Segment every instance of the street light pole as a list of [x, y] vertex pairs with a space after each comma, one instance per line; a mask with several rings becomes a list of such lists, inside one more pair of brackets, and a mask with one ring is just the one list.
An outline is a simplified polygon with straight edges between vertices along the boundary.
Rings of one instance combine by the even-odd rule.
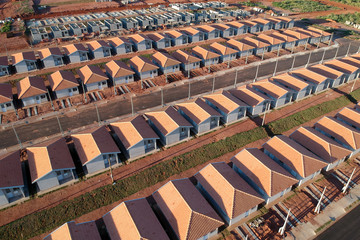
[[236, 88], [237, 80], [238, 70], [236, 70], [235, 75], [234, 84], [234, 88]]
[[213, 80], [212, 93], [214, 93], [215, 87], [215, 76], [214, 74]]
[[22, 148], [23, 150], [23, 147], [20, 139], [17, 133], [13, 124], [12, 123], [12, 127], [18, 142], [21, 150]]
[[265, 103], [267, 104], [265, 110], [264, 115], [262, 121], [262, 125], [260, 126], [264, 126], [265, 122], [265, 119], [267, 111], [269, 111], [271, 103], [269, 102]]
[[290, 209], [289, 209], [285, 220], [284, 224], [281, 228], [280, 227], [278, 232], [281, 234], [279, 235], [284, 235], [285, 229], [288, 222], [289, 215], [290, 213]]
[[277, 69], [278, 64], [278, 60], [277, 58], [276, 62], [273, 74], [272, 76], [275, 76]]
[[109, 165], [110, 175], [112, 183], [113, 184], [114, 184], [114, 180], [112, 170], [111, 162], [109, 156], [108, 157], [108, 161]]
[[134, 114], [134, 109], [132, 96], [131, 94], [130, 98], [132, 113], [132, 117]]
[[292, 65], [291, 68], [291, 72], [293, 70], [295, 62], [296, 56], [296, 54], [293, 59]]
[[356, 169], [356, 167], [355, 167], [352, 172], [352, 173], [345, 186], [343, 187], [342, 192], [345, 193], [348, 188], [354, 173]]
[[318, 202], [314, 211], [314, 213], [319, 213], [321, 208], [322, 199], [326, 190], [326, 185], [322, 193]]
[[340, 46], [338, 46], [338, 47], [335, 54], [334, 59], [338, 58], [337, 57]]
[[355, 86], [356, 82], [358, 78], [357, 77], [354, 81], [354, 82], [350, 91], [350, 94], [352, 92]]
[[307, 67], [309, 65], [312, 53], [313, 52], [310, 52], [308, 60], [306, 65], [304, 66]]
[[346, 55], [347, 57], [348, 55], [350, 50], [351, 44], [350, 42], [348, 48]]

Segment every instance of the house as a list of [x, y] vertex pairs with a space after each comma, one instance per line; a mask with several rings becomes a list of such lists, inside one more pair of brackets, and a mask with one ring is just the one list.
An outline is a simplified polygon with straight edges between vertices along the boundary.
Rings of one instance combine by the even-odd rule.
[[322, 168], [326, 167], [328, 164], [323, 160], [293, 140], [286, 136], [282, 135], [276, 135], [269, 140], [263, 144], [264, 151], [268, 156], [274, 160], [299, 180], [298, 186], [315, 177], [320, 174]]
[[285, 74], [278, 75], [270, 78], [270, 81], [276, 82], [277, 83], [293, 92], [292, 100], [295, 101], [301, 100], [305, 97], [310, 95], [312, 90], [312, 85], [309, 84], [304, 81], [300, 80], [300, 79], [293, 76], [288, 73], [283, 73]]
[[310, 70], [326, 77], [331, 80], [330, 85], [329, 83], [329, 88], [333, 88], [337, 87], [345, 82], [347, 77], [346, 74], [333, 68], [327, 66], [323, 64], [318, 64], [308, 67], [309, 71]]
[[101, 31], [100, 26], [97, 22], [93, 21], [89, 21], [87, 22], [88, 30], [89, 32], [100, 33]]
[[127, 39], [123, 37], [116, 37], [108, 39], [109, 44], [111, 47], [113, 54], [117, 54], [119, 55], [128, 53], [132, 52], [133, 46], [131, 42]]
[[288, 136], [292, 139], [315, 154], [319, 157], [325, 160], [328, 164], [325, 169], [325, 171], [328, 171], [339, 165], [341, 163], [347, 158], [347, 156], [351, 155], [352, 151], [344, 147], [329, 137], [321, 133], [313, 128], [307, 127], [301, 127]]
[[158, 71], [159, 67], [152, 63], [148, 58], [141, 56], [135, 56], [129, 60], [129, 64], [131, 68], [141, 80], [144, 79], [148, 78], [152, 78], [158, 76]]
[[294, 21], [295, 23], [294, 19], [282, 16], [278, 17], [275, 17], [280, 20], [281, 20], [282, 26], [282, 28], [293, 28], [294, 26]]
[[61, 37], [69, 37], [70, 35], [70, 29], [65, 25], [58, 25], [59, 30], [61, 34]]
[[183, 117], [193, 125], [193, 130], [195, 134], [202, 134], [207, 132], [219, 126], [219, 121], [221, 114], [219, 113], [207, 104], [206, 104], [205, 100], [201, 99], [202, 98], [197, 98], [184, 103], [180, 103], [175, 106], [176, 108]]
[[120, 21], [122, 21], [123, 25], [124, 28], [128, 30], [135, 29], [137, 29], [139, 27], [139, 23], [136, 19], [132, 18], [121, 18]]
[[104, 126], [93, 129], [86, 130], [82, 132], [70, 135], [74, 143], [75, 149], [79, 157], [81, 163], [84, 170], [85, 174], [93, 174], [100, 171], [115, 165], [117, 165], [121, 162], [119, 158], [120, 151], [109, 133]]
[[45, 237], [44, 240], [63, 240], [67, 239], [68, 240], [73, 239], [100, 240], [101, 240], [101, 236], [100, 235], [97, 227], [95, 221], [92, 221], [80, 223], [75, 223], [75, 221], [71, 221], [64, 224]]
[[208, 66], [218, 64], [220, 59], [220, 55], [202, 47], [198, 46], [197, 46], [192, 49], [193, 54], [197, 57], [201, 59], [202, 59], [202, 65], [204, 66]]
[[105, 19], [104, 21], [105, 25], [109, 28], [110, 31], [118, 31], [123, 29], [122, 26], [122, 22], [118, 19]]
[[223, 225], [223, 221], [221, 219], [210, 205], [196, 188], [190, 181], [189, 179], [179, 179], [177, 180], [172, 180], [157, 190], [152, 195], [156, 202], [156, 207], [158, 211], [166, 220], [167, 224], [174, 233], [177, 239], [181, 240], [200, 239], [208, 239], [218, 234], [218, 228]]
[[202, 169], [194, 176], [197, 181], [197, 187], [203, 195], [217, 211], [230, 227], [258, 210], [258, 205], [264, 201], [257, 192], [228, 165], [224, 162], [218, 162], [216, 163], [210, 163]]
[[309, 35], [311, 36], [308, 43], [313, 44], [319, 44], [321, 41], [321, 37], [322, 37], [320, 33], [301, 28], [295, 29], [296, 32], [298, 32]]
[[99, 90], [109, 87], [107, 82], [108, 78], [105, 74], [98, 66], [94, 65], [85, 65], [85, 66], [81, 68], [77, 71], [81, 81], [82, 81], [83, 87], [85, 87], [86, 91]]
[[254, 50], [254, 54], [255, 54], [259, 55], [264, 53], [267, 52], [270, 45], [266, 43], [250, 37], [246, 37], [240, 40], [239, 41], [248, 45], [252, 46]]
[[93, 58], [97, 59], [111, 56], [111, 47], [108, 43], [103, 40], [96, 40], [94, 41], [88, 42], [87, 44], [89, 51], [89, 55]]
[[39, 191], [43, 191], [59, 186], [76, 178], [75, 167], [74, 163], [67, 145], [64, 138], [57, 138], [59, 139], [52, 140], [39, 144], [32, 146], [27, 148], [28, 161], [30, 172], [31, 183], [36, 185]]
[[245, 85], [229, 90], [229, 91], [232, 95], [244, 102], [244, 103], [248, 105], [247, 112], [249, 114], [253, 116], [256, 116], [266, 111], [271, 107], [267, 105], [269, 105], [271, 101], [272, 100], [263, 94]]
[[225, 24], [229, 26], [229, 27], [233, 29], [234, 33], [234, 35], [239, 35], [246, 34], [247, 32], [247, 26], [246, 26], [242, 23], [235, 21], [231, 21], [233, 22], [229, 22]]
[[160, 71], [164, 74], [172, 73], [181, 71], [180, 70], [180, 66], [181, 62], [177, 60], [173, 57], [167, 53], [163, 52], [157, 52], [152, 56], [153, 62], [153, 63], [157, 65], [158, 66]]
[[102, 218], [105, 224], [107, 232], [111, 240], [112, 239], [146, 239], [169, 240], [169, 238], [149, 204], [145, 198], [142, 198], [133, 200], [124, 201], [109, 212], [105, 214]]
[[[350, 73], [349, 81], [352, 80], [357, 79], [359, 77], [360, 67], [360, 60], [356, 59], [357, 58], [347, 57], [343, 57], [345, 58], [340, 58], [339, 61], [340, 61], [355, 67], [359, 69], [356, 72], [354, 77], [353, 78], [351, 74]], [[349, 68], [348, 68], [349, 70], [351, 69]]]
[[250, 84], [250, 87], [258, 91], [266, 96], [271, 99], [271, 107], [275, 109], [283, 106], [291, 102], [293, 94], [291, 90], [285, 88], [280, 85], [270, 81], [267, 79], [263, 79], [265, 80], [258, 81], [254, 83]]
[[14, 110], [13, 98], [12, 87], [10, 84], [4, 83], [0, 83], [0, 112], [6, 112], [12, 110]]
[[318, 29], [314, 27], [308, 27], [307, 30], [310, 31], [320, 33], [321, 37], [321, 42], [326, 42], [331, 40], [331, 38], [332, 34], [328, 32]]
[[296, 46], [300, 46], [304, 45], [309, 42], [312, 37], [310, 34], [303, 33], [295, 30], [286, 29], [288, 30], [283, 31], [282, 33], [289, 36], [297, 39], [296, 42]]
[[283, 25], [281, 20], [276, 18], [277, 17], [273, 17], [265, 19], [269, 21], [270, 21], [270, 29], [278, 30], [284, 27], [283, 26]]
[[324, 61], [324, 65], [339, 71], [344, 73], [346, 77], [344, 83], [348, 82], [357, 78], [359, 70], [359, 68], [352, 65], [347, 62], [342, 61], [337, 59], [335, 59], [325, 62]]
[[63, 59], [63, 55], [60, 50], [59, 48], [55, 47], [51, 48], [40, 49], [38, 52], [39, 56], [39, 57], [42, 62], [44, 66], [44, 68], [48, 68], [57, 66], [61, 66], [64, 64]]
[[198, 58], [183, 50], [176, 50], [172, 55], [173, 57], [181, 62], [180, 67], [183, 71], [188, 71], [188, 72], [194, 69], [200, 68], [200, 63], [203, 61], [199, 58]]
[[260, 27], [259, 24], [250, 20], [244, 20], [240, 22], [245, 25], [247, 28], [247, 33], [255, 33], [260, 31]]
[[31, 76], [25, 78], [21, 80], [17, 83], [17, 91], [18, 97], [22, 102], [24, 107], [35, 104], [40, 104], [48, 101], [46, 94], [47, 94], [47, 90], [45, 86], [44, 81], [43, 79], [37, 76]]
[[9, 75], [10, 74], [9, 71], [8, 56], [0, 56], [0, 77], [5, 75]]
[[135, 72], [128, 66], [123, 62], [119, 60], [113, 60], [107, 63], [106, 62], [105, 68], [107, 76], [113, 81], [113, 85], [115, 86], [117, 85], [126, 84], [134, 81], [134, 76]]
[[69, 26], [70, 30], [72, 35], [77, 36], [82, 36], [83, 34], [87, 34], [88, 32], [87, 28], [84, 23], [78, 22], [80, 23], [70, 23]]
[[236, 30], [228, 25], [219, 23], [217, 24], [210, 25], [214, 28], [218, 30], [219, 30], [220, 34], [220, 38], [221, 37], [225, 38], [235, 36]]
[[260, 40], [258, 41], [263, 42], [267, 44], [268, 44], [268, 49], [270, 52], [273, 51], [277, 51], [283, 47], [285, 42], [285, 41], [279, 38], [274, 37], [270, 35], [260, 34], [256, 37], [256, 40]]
[[209, 46], [209, 49], [216, 53], [220, 55], [220, 58], [221, 62], [228, 62], [237, 58], [238, 51], [225, 45], [215, 42]]
[[204, 33], [200, 31], [190, 27], [182, 29], [181, 30], [180, 32], [188, 37], [188, 43], [192, 43], [201, 41], [205, 40], [205, 38]]
[[258, 24], [259, 28], [259, 32], [267, 31], [270, 30], [272, 25], [270, 21], [266, 19], [262, 18], [258, 18], [254, 19], [251, 19], [251, 21]]
[[205, 40], [209, 40], [213, 39], [218, 38], [220, 37], [220, 33], [219, 29], [213, 27], [209, 25], [201, 25], [197, 27], [197, 31], [198, 30], [204, 33], [205, 39]]
[[328, 89], [332, 81], [331, 79], [323, 75], [317, 73], [309, 69], [305, 68], [300, 68], [302, 69], [298, 69], [291, 72], [291, 75], [294, 75], [302, 80], [303, 80], [311, 85], [312, 85], [312, 94], [315, 94], [323, 91]]
[[134, 34], [136, 35], [131, 35], [127, 38], [132, 42], [134, 49], [134, 51], [142, 51], [147, 50], [152, 48], [152, 40], [147, 37], [146, 35], [142, 34]]
[[247, 148], [242, 150], [234, 156], [231, 160], [233, 164], [233, 169], [264, 198], [266, 204], [273, 202], [279, 198], [290, 192], [292, 188], [295, 184], [299, 182], [298, 180], [294, 178], [291, 174], [269, 157], [262, 151], [256, 148]]
[[360, 130], [360, 113], [355, 109], [346, 107], [344, 108], [336, 114], [336, 118], [341, 121], [353, 127], [358, 130]]
[[64, 37], [62, 35], [62, 33], [58, 26], [54, 25], [56, 26], [50, 26], [51, 32], [52, 39], [53, 38], [60, 38]]
[[209, 95], [205, 95], [203, 98], [206, 102], [208, 104], [223, 116], [219, 119], [225, 124], [233, 123], [242, 119], [246, 116], [246, 113], [247, 105], [243, 102], [237, 98], [230, 94], [230, 92], [225, 90], [221, 90], [219, 91]]
[[79, 94], [79, 88], [78, 90], [79, 83], [72, 72], [68, 71], [60, 70], [50, 75], [49, 75], [48, 79], [52, 91], [58, 99], [65, 97], [71, 97], [71, 96]]
[[158, 49], [162, 49], [166, 48], [171, 47], [171, 38], [167, 37], [165, 34], [161, 33], [160, 33], [154, 32], [156, 33], [151, 33], [146, 36], [151, 39], [153, 44], [153, 48]]
[[88, 60], [88, 52], [86, 48], [82, 44], [78, 43], [79, 44], [73, 44], [67, 45], [63, 47], [65, 53], [69, 59], [70, 62], [72, 63], [76, 63], [86, 61]]
[[172, 30], [173, 31], [168, 31], [164, 33], [171, 39], [171, 46], [178, 46], [188, 44], [188, 36], [181, 33], [180, 31]]
[[18, 200], [25, 197], [25, 187], [22, 169], [20, 158], [20, 151], [14, 152], [0, 157], [0, 206], [2, 206]]
[[122, 151], [128, 159], [132, 160], [139, 157], [151, 152], [157, 149], [157, 145], [156, 140], [160, 138], [156, 134], [141, 115], [137, 115], [128, 119], [125, 119], [120, 122], [111, 123], [110, 125], [113, 131], [117, 135], [117, 140], [120, 146]]
[[30, 71], [35, 70], [37, 69], [35, 53], [32, 51], [30, 52], [20, 52], [12, 55], [12, 64], [15, 68], [17, 72], [17, 73], [21, 73]]
[[164, 146], [168, 146], [188, 139], [190, 138], [190, 130], [192, 126], [184, 117], [171, 106], [166, 107], [160, 111], [146, 113], [145, 115], [149, 124], [160, 138], [160, 140]]
[[360, 152], [360, 130], [358, 130], [338, 119], [331, 117], [324, 117], [314, 124], [315, 129], [319, 131], [323, 134], [333, 139], [340, 144], [353, 152], [350, 157]]
[[41, 42], [42, 40], [49, 39], [49, 35], [45, 28], [30, 28], [31, 38], [31, 42], [35, 44]]
[[232, 39], [229, 40], [225, 43], [232, 48], [238, 51], [238, 54], [239, 58], [249, 56], [254, 54], [255, 50], [255, 49], [252, 45], [239, 41]]
[[274, 38], [278, 39], [284, 42], [282, 47], [286, 49], [293, 49], [293, 46], [294, 48], [297, 42], [297, 39], [294, 37], [287, 35], [281, 33], [277, 31], [275, 31], [267, 35], [270, 36]]
[[355, 106], [355, 110], [360, 111], [360, 102], [358, 102]]

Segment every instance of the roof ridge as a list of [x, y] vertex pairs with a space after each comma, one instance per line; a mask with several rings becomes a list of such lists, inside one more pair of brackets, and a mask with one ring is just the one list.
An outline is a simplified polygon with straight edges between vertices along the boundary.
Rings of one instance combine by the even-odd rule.
[[130, 217], [131, 221], [134, 225], [136, 230], [139, 235], [140, 239], [142, 238], [142, 237], [136, 225], [136, 224], [133, 219], [132, 215], [130, 213], [126, 204], [126, 202], [123, 202], [123, 203], [125, 207], [126, 211]]

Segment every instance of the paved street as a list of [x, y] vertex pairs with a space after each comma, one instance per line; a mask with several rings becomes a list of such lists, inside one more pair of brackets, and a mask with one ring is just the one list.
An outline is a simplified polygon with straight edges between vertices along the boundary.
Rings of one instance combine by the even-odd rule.
[[[60, 129], [56, 118], [53, 118], [16, 126], [16, 131], [21, 141], [24, 142], [59, 133]], [[95, 107], [84, 110], [80, 110], [74, 113], [59, 116], [60, 123], [64, 131], [68, 131], [79, 127], [91, 124], [97, 121], [97, 115]], [[121, 99], [99, 106], [99, 113], [101, 120], [111, 119], [112, 118], [125, 115], [132, 113], [131, 103], [128, 98]], [[161, 105], [161, 91], [153, 91], [152, 93], [137, 96], [133, 98], [134, 111], [136, 112]], [[176, 86], [164, 88], [163, 95], [165, 104], [171, 102], [187, 98], [189, 93], [189, 84], [184, 84], [176, 82]], [[190, 92], [192, 96], [212, 91], [213, 77], [207, 79], [191, 82]], [[12, 128], [8, 128], [0, 131], [0, 148], [5, 148], [19, 144]], [[232, 72], [215, 79], [215, 89], [233, 86], [235, 78], [235, 72]], [[239, 71], [237, 77], [237, 83], [245, 82], [254, 79], [257, 67], [253, 66]], [[274, 71], [276, 61], [263, 63], [259, 68], [258, 78], [272, 74]], [[293, 57], [281, 59], [278, 63], [277, 71], [280, 72], [291, 68]], [[304, 66], [308, 62], [309, 52], [307, 54], [296, 56], [294, 67]], [[311, 54], [310, 64], [319, 62], [323, 55], [323, 50]], [[338, 51], [338, 56], [344, 56], [348, 49], [349, 44], [345, 42], [340, 47]], [[336, 48], [326, 51], [324, 59], [330, 59], [334, 57], [336, 53]], [[349, 53], [355, 53], [359, 47], [359, 42], [352, 42]]]

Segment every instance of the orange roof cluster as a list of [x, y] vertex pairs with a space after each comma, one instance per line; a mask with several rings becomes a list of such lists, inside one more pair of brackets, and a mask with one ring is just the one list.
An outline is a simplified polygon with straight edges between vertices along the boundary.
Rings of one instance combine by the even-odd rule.
[[93, 51], [103, 47], [108, 48], [110, 48], [109, 44], [106, 41], [102, 40], [94, 40], [96, 41], [87, 42], [87, 44], [89, 48], [89, 49], [93, 50]]
[[0, 83], [0, 103], [3, 103], [8, 102], [13, 100], [12, 88], [10, 84], [2, 83]]
[[254, 87], [263, 92], [277, 99], [287, 94], [290, 91], [285, 88], [275, 83], [270, 81], [267, 79], [259, 81], [258, 81], [249, 85], [252, 87]]
[[322, 75], [327, 77], [331, 79], [336, 79], [342, 76], [344, 73], [332, 68], [322, 64], [318, 64], [316, 65], [310, 66], [309, 69]]
[[324, 63], [324, 65], [328, 66], [328, 67], [336, 69], [342, 72], [347, 74], [351, 74], [357, 71], [359, 68], [352, 65], [348, 63], [346, 63], [337, 59], [335, 59]]
[[259, 34], [256, 38], [257, 39], [260, 41], [267, 43], [268, 45], [272, 45], [281, 44], [285, 42], [283, 39], [281, 39], [274, 37], [270, 35], [263, 34]]
[[216, 42], [215, 42], [210, 45], [210, 49], [213, 49], [214, 51], [218, 51], [223, 55], [228, 55], [233, 54], [238, 52], [238, 51], [234, 49], [218, 43]]
[[262, 18], [257, 18], [250, 20], [256, 23], [265, 25], [266, 24], [270, 23], [270, 21], [266, 19]]
[[227, 45], [228, 45], [235, 49], [237, 49], [239, 51], [244, 51], [252, 49], [254, 49], [254, 46], [251, 45], [244, 42], [239, 41], [232, 39], [231, 39], [225, 43], [227, 43]]
[[54, 56], [52, 55], [59, 56], [63, 56], [63, 54], [61, 52], [60, 48], [56, 47], [52, 47], [54, 48], [49, 48], [41, 49], [37, 52], [39, 52], [39, 57], [40, 59], [44, 59], [50, 56]]
[[171, 30], [173, 31], [168, 31], [164, 33], [168, 35], [172, 38], [178, 38], [184, 35], [180, 32], [176, 30]]
[[177, 60], [167, 53], [161, 52], [156, 52], [156, 53], [152, 55], [153, 60], [161, 66], [165, 68], [170, 66], [174, 66], [180, 64], [181, 64], [181, 62]]
[[328, 32], [321, 30], [317, 28], [312, 27], [308, 27], [307, 30], [319, 33], [323, 36], [331, 36], [332, 34]]
[[316, 84], [320, 84], [327, 80], [328, 78], [325, 76], [317, 73], [309, 69], [305, 68], [300, 68], [302, 69], [298, 69], [291, 72], [291, 74], [299, 77], [303, 79], [313, 83]]
[[129, 66], [127, 66], [124, 62], [117, 60], [113, 60], [109, 62], [105, 65], [106, 72], [113, 78], [113, 79], [125, 76], [133, 75], [134, 73]]
[[142, 34], [133, 34], [135, 35], [130, 35], [128, 38], [134, 42], [137, 43], [139, 43], [148, 39], [149, 41], [149, 39], [146, 35]]
[[103, 81], [108, 80], [108, 78], [105, 74], [98, 66], [94, 65], [87, 65], [77, 70], [80, 78], [83, 82], [85, 84], [89, 84]]
[[135, 56], [129, 60], [129, 64], [133, 67], [139, 72], [145, 72], [155, 70], [156, 70], [160, 67], [158, 67], [154, 64], [147, 58], [142, 56]]
[[44, 238], [44, 240], [69, 240], [73, 239], [80, 240], [101, 240], [100, 234], [99, 233], [95, 222], [93, 221], [76, 224], [74, 221], [73, 221], [65, 223], [61, 226]]
[[203, 59], [205, 59], [206, 60], [215, 58], [220, 57], [220, 55], [208, 50], [209, 49], [202, 48], [204, 47], [197, 46], [193, 48], [192, 51]]
[[108, 39], [108, 42], [114, 46], [119, 46], [125, 43], [131, 44], [126, 38], [122, 37], [116, 37]]
[[306, 88], [309, 84], [293, 76], [288, 73], [283, 73], [285, 74], [278, 75], [271, 78], [269, 79], [272, 81], [278, 82], [288, 87], [297, 91], [301, 91], [301, 90]]
[[194, 28], [190, 27], [182, 29], [181, 28], [181, 32], [183, 32], [188, 35], [195, 35], [199, 33], [199, 31]]
[[255, 48], [263, 48], [269, 46], [269, 44], [258, 40], [250, 37], [246, 37], [240, 40], [240, 42], [242, 42], [252, 46]]
[[223, 112], [227, 114], [232, 112], [240, 107], [246, 107], [247, 105], [243, 102], [237, 98], [232, 95], [229, 91], [221, 90], [220, 91], [213, 93], [215, 94], [205, 95], [203, 98], [207, 100], [213, 104]]
[[147, 37], [156, 42], [161, 40], [167, 38], [165, 34], [161, 33], [160, 33], [154, 32], [156, 33], [151, 33], [147, 35]]
[[268, 97], [261, 93], [247, 86], [241, 86], [234, 89], [229, 90], [230, 93], [239, 99], [244, 102], [248, 105], [253, 107], [267, 100], [271, 100]]
[[50, 75], [49, 76], [48, 78], [52, 91], [57, 91], [70, 88], [77, 87], [79, 84], [75, 77], [73, 73], [69, 71], [60, 70], [55, 72]]
[[43, 94], [47, 93], [47, 90], [45, 86], [44, 81], [41, 77], [35, 76], [31, 76], [25, 78], [21, 80], [17, 83], [17, 87], [18, 99], [22, 99]]
[[277, 31], [272, 32], [269, 36], [271, 36], [275, 38], [279, 39], [285, 42], [293, 42], [297, 40], [296, 38], [285, 34], [283, 34]]
[[234, 28], [240, 28], [244, 26], [244, 24], [240, 22], [235, 21], [231, 21], [233, 22], [229, 22], [225, 24]]
[[87, 51], [84, 45], [80, 44], [81, 43], [77, 43], [75, 44], [70, 44], [63, 47], [66, 54], [69, 55], [75, 52], [79, 51], [83, 51], [87, 52]]
[[355, 58], [349, 57], [345, 57], [340, 59], [339, 60], [350, 65], [357, 67], [359, 70], [360, 66], [360, 60], [359, 60]]
[[299, 40], [307, 39], [311, 37], [311, 35], [304, 33], [294, 30], [286, 29], [288, 30], [283, 31], [283, 34], [293, 37]]
[[226, 30], [230, 28], [231, 27], [225, 24], [217, 23], [219, 24], [214, 24], [211, 26], [222, 31]]
[[209, 25], [201, 25], [196, 28], [199, 29], [201, 31], [209, 33], [215, 30], [215, 28]]
[[357, 128], [360, 129], [360, 113], [354, 109], [345, 107], [347, 108], [344, 108], [336, 114], [336, 117]]
[[202, 60], [198, 58], [183, 50], [176, 50], [176, 52], [172, 53], [173, 58], [174, 57], [181, 62], [185, 64], [199, 62]]
[[22, 62], [20, 61], [27, 60], [36, 61], [35, 53], [32, 51], [30, 52], [22, 52], [16, 53], [12, 55], [12, 64], [16, 64]]
[[17, 187], [24, 186], [20, 156], [20, 151], [15, 151], [15, 152], [8, 154], [5, 155], [0, 157], [0, 188], [4, 188]]

